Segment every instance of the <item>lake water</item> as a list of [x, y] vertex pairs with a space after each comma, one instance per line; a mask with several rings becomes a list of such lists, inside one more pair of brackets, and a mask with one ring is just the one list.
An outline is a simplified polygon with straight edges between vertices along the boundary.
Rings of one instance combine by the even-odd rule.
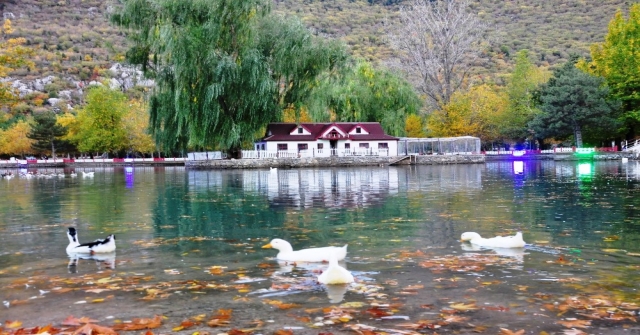
[[[162, 314], [162, 325], [152, 332], [266, 334], [287, 328], [295, 334], [328, 334], [385, 333], [389, 334], [474, 333], [495, 334], [524, 329], [527, 334], [581, 334], [639, 334], [638, 317], [640, 294], [640, 165], [636, 162], [585, 162], [521, 161], [463, 165], [305, 169], [192, 171], [179, 167], [92, 169], [76, 169], [95, 172], [94, 178], [70, 177], [71, 170], [39, 170], [38, 174], [65, 173], [65, 177], [16, 178], [0, 181], [0, 301], [0, 322], [6, 331], [48, 325], [63, 329], [75, 327], [61, 325], [70, 315], [89, 318], [106, 327], [133, 327]], [[348, 244], [348, 255], [343, 265], [355, 274], [356, 284], [325, 287], [314, 281], [326, 264], [280, 264], [274, 259], [277, 250], [260, 248], [275, 237], [289, 240], [295, 249]], [[77, 227], [81, 243], [116, 234], [116, 254], [77, 261], [73, 266], [66, 254], [66, 228]], [[459, 242], [461, 233], [472, 230], [486, 237], [524, 232], [526, 249], [484, 250]]]

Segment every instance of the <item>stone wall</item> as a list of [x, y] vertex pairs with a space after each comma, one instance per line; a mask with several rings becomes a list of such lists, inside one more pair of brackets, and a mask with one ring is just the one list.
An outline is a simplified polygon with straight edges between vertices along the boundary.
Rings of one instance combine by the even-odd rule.
[[186, 167], [190, 169], [244, 169], [279, 168], [316, 167], [344, 167], [367, 166], [374, 166], [395, 164], [399, 165], [418, 164], [454, 164], [477, 163], [484, 163], [484, 155], [429, 155], [427, 156], [413, 156], [398, 162], [395, 161], [403, 157], [374, 157], [368, 156], [334, 157], [294, 158], [241, 159], [198, 161], [190, 161], [186, 162]]

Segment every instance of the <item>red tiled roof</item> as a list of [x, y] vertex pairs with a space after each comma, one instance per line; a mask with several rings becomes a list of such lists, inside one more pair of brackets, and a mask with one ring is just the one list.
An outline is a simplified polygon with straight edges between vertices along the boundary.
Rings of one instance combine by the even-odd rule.
[[337, 122], [335, 123], [301, 123], [300, 125], [312, 133], [308, 135], [290, 135], [298, 126], [298, 124], [292, 123], [272, 123], [268, 125], [266, 136], [261, 140], [266, 141], [315, 141], [322, 136], [323, 133], [333, 126], [347, 134], [358, 125], [370, 134], [351, 134], [347, 137], [338, 140], [366, 141], [367, 140], [398, 140], [398, 138], [385, 134], [380, 124], [376, 122]]

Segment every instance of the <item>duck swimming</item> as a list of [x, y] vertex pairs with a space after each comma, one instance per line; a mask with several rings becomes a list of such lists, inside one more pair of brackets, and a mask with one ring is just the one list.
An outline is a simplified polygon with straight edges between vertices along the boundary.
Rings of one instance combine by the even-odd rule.
[[516, 233], [516, 235], [512, 236], [501, 236], [490, 238], [482, 238], [478, 233], [472, 232], [466, 232], [461, 235], [461, 241], [466, 242], [483, 247], [492, 248], [523, 248], [526, 244], [524, 240], [521, 232]]
[[81, 244], [79, 243], [76, 229], [72, 227], [69, 227], [67, 233], [69, 240], [69, 244], [66, 249], [67, 254], [71, 254], [75, 253], [84, 254], [107, 253], [114, 252], [116, 248], [115, 239], [115, 235], [111, 234], [104, 239], [97, 239], [92, 242]]
[[346, 284], [354, 282], [354, 278], [352, 274], [345, 268], [339, 265], [335, 253], [331, 253], [329, 259], [329, 266], [322, 274], [318, 276], [318, 282], [322, 284], [328, 285], [341, 284]]
[[322, 262], [330, 260], [330, 255], [335, 253], [337, 261], [342, 260], [346, 257], [347, 249], [347, 245], [340, 247], [328, 246], [330, 247], [311, 248], [294, 251], [290, 243], [284, 240], [275, 238], [268, 244], [261, 247], [264, 248], [273, 248], [279, 250], [279, 252], [276, 257], [279, 260], [295, 262]]

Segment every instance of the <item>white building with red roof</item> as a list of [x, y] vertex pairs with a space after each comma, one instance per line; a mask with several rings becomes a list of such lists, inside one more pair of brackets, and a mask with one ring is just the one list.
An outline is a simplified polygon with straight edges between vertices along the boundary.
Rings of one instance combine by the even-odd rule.
[[264, 152], [266, 157], [273, 157], [275, 152], [277, 157], [319, 157], [365, 155], [388, 156], [397, 156], [398, 138], [386, 134], [378, 122], [331, 122], [329, 123], [272, 123], [267, 126], [265, 137], [255, 143], [254, 147], [256, 151]]

